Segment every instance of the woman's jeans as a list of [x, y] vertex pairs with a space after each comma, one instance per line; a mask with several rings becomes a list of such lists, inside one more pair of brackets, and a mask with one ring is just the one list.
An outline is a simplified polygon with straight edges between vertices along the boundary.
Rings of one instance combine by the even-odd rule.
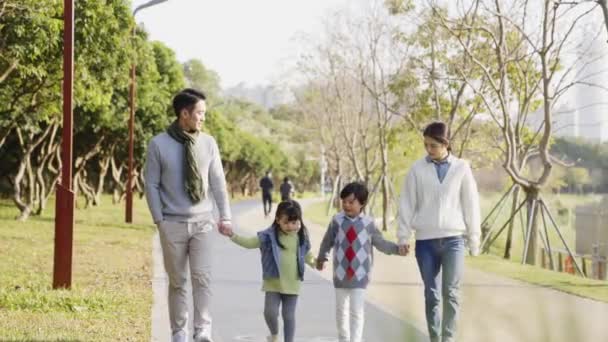
[[[443, 238], [416, 241], [415, 253], [424, 286], [426, 317], [428, 331], [432, 342], [451, 342], [456, 341], [457, 331], [457, 322], [460, 299], [460, 288], [462, 281], [464, 269], [465, 243], [463, 236], [455, 236]], [[443, 305], [442, 315], [440, 311], [440, 303]]]

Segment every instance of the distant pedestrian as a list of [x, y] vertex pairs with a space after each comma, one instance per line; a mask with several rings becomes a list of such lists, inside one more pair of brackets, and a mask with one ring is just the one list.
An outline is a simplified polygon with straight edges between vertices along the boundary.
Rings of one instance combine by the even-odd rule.
[[264, 216], [266, 219], [272, 210], [272, 193], [274, 186], [272, 179], [271, 171], [267, 171], [264, 177], [260, 180], [259, 185], [262, 190], [262, 197], [264, 212]]
[[293, 184], [290, 180], [289, 177], [285, 177], [282, 184], [280, 186], [281, 201], [286, 201], [292, 199], [295, 193], [295, 188]]

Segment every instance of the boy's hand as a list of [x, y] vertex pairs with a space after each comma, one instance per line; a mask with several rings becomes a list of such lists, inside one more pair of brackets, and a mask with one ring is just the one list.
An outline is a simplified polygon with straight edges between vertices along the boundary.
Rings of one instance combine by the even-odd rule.
[[406, 244], [399, 245], [398, 254], [401, 256], [407, 256], [409, 253], [410, 246], [406, 242]]
[[326, 261], [318, 259], [316, 263], [316, 269], [320, 271], [324, 269], [324, 262]]

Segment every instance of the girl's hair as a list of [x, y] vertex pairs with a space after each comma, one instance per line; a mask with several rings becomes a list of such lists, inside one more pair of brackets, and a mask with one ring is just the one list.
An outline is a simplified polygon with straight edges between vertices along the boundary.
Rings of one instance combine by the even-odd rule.
[[300, 246], [305, 242], [309, 242], [309, 238], [307, 230], [302, 220], [302, 212], [300, 204], [294, 200], [281, 201], [277, 207], [275, 215], [275, 219], [272, 226], [273, 226], [276, 240], [281, 249], [285, 249], [284, 245], [282, 245], [279, 239], [280, 226], [278, 222], [282, 216], [286, 216], [288, 221], [300, 221], [301, 225], [301, 228], [298, 232], [298, 238]]
[[439, 142], [448, 146], [448, 150], [451, 150], [448, 129], [446, 124], [439, 121], [437, 121], [430, 124], [424, 129], [423, 136], [431, 138]]

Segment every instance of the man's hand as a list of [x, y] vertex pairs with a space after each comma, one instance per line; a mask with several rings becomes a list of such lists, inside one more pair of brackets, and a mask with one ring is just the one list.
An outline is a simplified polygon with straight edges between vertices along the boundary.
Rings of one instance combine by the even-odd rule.
[[402, 256], [407, 256], [409, 253], [410, 249], [410, 245], [408, 243], [404, 243], [406, 244], [399, 245], [398, 254]]

